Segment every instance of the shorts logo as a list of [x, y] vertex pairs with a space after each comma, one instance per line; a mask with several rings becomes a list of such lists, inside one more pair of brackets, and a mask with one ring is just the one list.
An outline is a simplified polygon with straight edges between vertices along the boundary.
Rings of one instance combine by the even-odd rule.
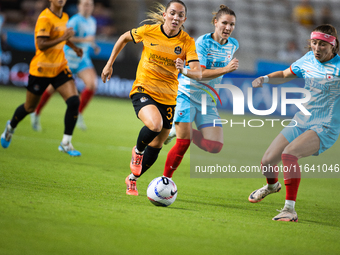
[[39, 91], [40, 87], [38, 84], [35, 84], [33, 87], [33, 88], [35, 91]]
[[141, 100], [140, 101], [143, 103], [149, 100], [148, 99], [147, 97], [143, 97], [139, 99]]
[[181, 54], [182, 50], [182, 48], [178, 46], [177, 46], [174, 51], [177, 55]]
[[178, 114], [180, 117], [184, 116], [184, 111], [179, 111]]
[[137, 89], [137, 91], [141, 93], [141, 92], [145, 92], [144, 91], [143, 87], [139, 86]]
[[332, 74], [326, 74], [326, 78], [328, 81], [332, 81], [334, 79], [334, 75]]

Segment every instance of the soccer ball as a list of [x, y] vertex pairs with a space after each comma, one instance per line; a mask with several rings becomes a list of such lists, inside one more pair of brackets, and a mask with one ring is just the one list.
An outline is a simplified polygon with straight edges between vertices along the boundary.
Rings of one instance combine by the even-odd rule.
[[165, 177], [158, 177], [154, 179], [153, 179], [148, 186], [147, 192], [147, 196], [150, 202], [157, 206], [165, 206], [165, 207], [170, 205], [176, 200], [177, 194], [177, 187], [175, 183], [169, 178]]

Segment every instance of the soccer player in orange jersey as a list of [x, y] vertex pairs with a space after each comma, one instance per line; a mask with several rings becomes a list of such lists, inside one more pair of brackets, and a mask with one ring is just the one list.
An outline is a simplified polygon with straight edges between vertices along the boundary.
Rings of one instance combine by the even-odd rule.
[[3, 148], [7, 148], [10, 144], [13, 133], [19, 122], [26, 117], [26, 115], [34, 111], [45, 89], [50, 84], [59, 92], [67, 104], [67, 108], [64, 121], [65, 125], [64, 133], [62, 141], [58, 147], [59, 151], [65, 152], [71, 156], [79, 156], [82, 154], [73, 148], [71, 141], [74, 128], [77, 120], [79, 103], [79, 96], [71, 73], [68, 67], [63, 48], [66, 43], [69, 46], [81, 57], [83, 53], [81, 48], [76, 47], [69, 39], [74, 35], [73, 29], [65, 27], [69, 16], [62, 11], [67, 0], [50, 0], [50, 7], [45, 9], [39, 16], [35, 28], [35, 41], [36, 53], [31, 61], [29, 71], [29, 77], [25, 103], [19, 106], [15, 111], [12, 119], [7, 122], [5, 130], [1, 136], [1, 144]]
[[[172, 125], [178, 87], [178, 82], [177, 77], [179, 72], [184, 74], [193, 79], [201, 79], [202, 75], [201, 69], [196, 51], [194, 39], [190, 37], [187, 33], [183, 31], [182, 26], [186, 19], [187, 11], [185, 4], [179, 0], [172, 0], [165, 6], [159, 4], [157, 12], [150, 12], [148, 21], [153, 21], [154, 25], [145, 25], [131, 30], [120, 36], [113, 49], [110, 57], [101, 74], [103, 82], [111, 78], [113, 70], [112, 66], [117, 56], [127, 43], [132, 41], [136, 43], [142, 42], [144, 47], [137, 71], [135, 80], [130, 94], [137, 117], [142, 121], [144, 125], [139, 134], [136, 145], [132, 150], [132, 159], [130, 165], [131, 173], [126, 179], [127, 189], [126, 193], [130, 195], [138, 195], [136, 184], [136, 180], [146, 171], [151, 167], [156, 160], [164, 142], [168, 135]], [[183, 68], [185, 60], [189, 64], [190, 69]]]

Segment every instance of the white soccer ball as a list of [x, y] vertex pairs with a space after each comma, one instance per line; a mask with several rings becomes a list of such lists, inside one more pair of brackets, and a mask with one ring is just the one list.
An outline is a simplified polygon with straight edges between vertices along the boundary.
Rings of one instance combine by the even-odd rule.
[[172, 204], [176, 199], [177, 195], [177, 187], [175, 183], [169, 178], [165, 177], [158, 177], [154, 179], [153, 179], [148, 186], [147, 192], [147, 196], [150, 202], [157, 206], [168, 206]]

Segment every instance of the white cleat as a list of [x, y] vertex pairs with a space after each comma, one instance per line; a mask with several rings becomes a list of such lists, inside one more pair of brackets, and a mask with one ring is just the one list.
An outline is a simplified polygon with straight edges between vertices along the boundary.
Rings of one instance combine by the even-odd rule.
[[40, 115], [36, 115], [36, 113], [34, 112], [30, 114], [31, 121], [31, 125], [33, 130], [39, 132], [42, 130], [40, 122]]
[[253, 203], [256, 203], [262, 201], [267, 195], [279, 192], [281, 189], [281, 185], [278, 181], [275, 187], [273, 189], [269, 189], [268, 186], [268, 184], [261, 188], [254, 191], [249, 195], [248, 200]]
[[298, 222], [298, 217], [296, 212], [294, 208], [291, 208], [285, 207], [281, 210], [278, 210], [280, 213], [273, 218], [272, 220], [277, 221], [285, 221]]

